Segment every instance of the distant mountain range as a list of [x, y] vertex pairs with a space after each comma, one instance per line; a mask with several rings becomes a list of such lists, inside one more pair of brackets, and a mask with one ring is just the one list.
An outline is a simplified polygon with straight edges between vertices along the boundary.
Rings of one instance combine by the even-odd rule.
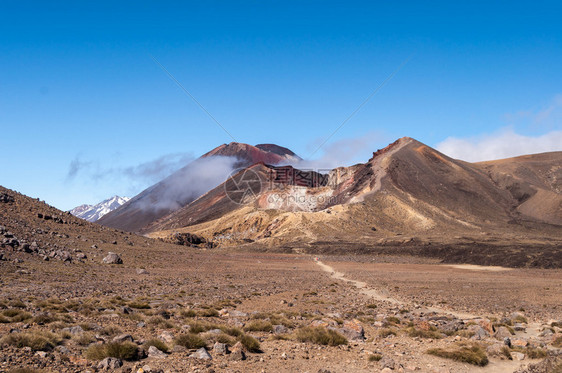
[[95, 205], [84, 204], [76, 207], [70, 211], [71, 214], [79, 218], [86, 220], [90, 222], [94, 222], [98, 220], [105, 215], [114, 210], [120, 207], [131, 199], [127, 197], [114, 196]]

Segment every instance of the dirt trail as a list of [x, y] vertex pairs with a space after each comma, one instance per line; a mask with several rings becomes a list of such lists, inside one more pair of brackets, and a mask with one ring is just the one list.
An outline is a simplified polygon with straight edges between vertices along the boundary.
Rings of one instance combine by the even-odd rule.
[[[314, 258], [315, 262], [326, 272], [330, 273], [332, 278], [350, 283], [358, 289], [365, 295], [382, 302], [388, 302], [397, 305], [404, 306], [408, 306], [409, 304], [400, 300], [391, 297], [387, 292], [371, 288], [366, 282], [354, 280], [347, 278], [344, 273], [336, 271], [334, 268], [322, 262], [318, 258]], [[474, 314], [454, 311], [437, 307], [422, 307], [421, 309], [426, 312], [433, 312], [452, 315], [457, 318], [466, 320], [480, 318], [483, 316]], [[515, 361], [502, 362], [494, 362], [489, 365], [482, 371], [491, 372], [505, 372], [507, 367], [515, 369], [519, 366]], [[526, 332], [517, 332], [527, 338], [532, 337], [537, 337], [540, 332], [541, 322], [532, 322], [527, 324]]]
[[[366, 282], [354, 280], [345, 277], [345, 274], [334, 270], [334, 268], [322, 262], [318, 258], [314, 261], [326, 272], [330, 273], [332, 278], [344, 281], [351, 283], [364, 294], [378, 301], [387, 302], [398, 305], [406, 306], [408, 304], [402, 301], [396, 299], [388, 295], [384, 290], [382, 291], [370, 288]], [[480, 316], [470, 313], [458, 312], [436, 307], [422, 307], [424, 311], [449, 314], [462, 319], [470, 319], [479, 318]]]

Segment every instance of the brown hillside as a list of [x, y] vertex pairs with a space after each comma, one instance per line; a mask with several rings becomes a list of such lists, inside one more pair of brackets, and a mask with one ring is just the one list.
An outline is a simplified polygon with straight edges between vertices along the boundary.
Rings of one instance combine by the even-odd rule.
[[195, 163], [189, 164], [160, 182], [148, 188], [117, 209], [102, 217], [97, 223], [102, 225], [132, 232], [137, 232], [154, 221], [190, 203], [208, 190], [203, 187], [192, 191], [188, 190], [190, 185], [199, 181], [201, 177], [201, 173], [209, 168], [215, 168], [215, 164], [208, 164], [204, 162], [212, 157], [230, 157], [234, 160], [229, 163], [225, 160], [229, 167], [225, 167], [225, 174], [221, 176], [215, 186], [226, 178], [230, 169], [246, 167], [257, 162], [265, 162], [269, 164], [277, 164], [299, 159], [291, 150], [274, 145], [261, 145], [263, 149], [246, 144], [232, 142], [234, 143], [224, 144], [203, 155], [198, 161], [203, 165], [194, 167]]

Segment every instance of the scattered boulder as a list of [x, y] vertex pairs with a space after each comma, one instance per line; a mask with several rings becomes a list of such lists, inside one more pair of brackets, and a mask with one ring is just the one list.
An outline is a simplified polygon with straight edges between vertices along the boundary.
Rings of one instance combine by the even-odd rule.
[[128, 342], [132, 342], [134, 341], [133, 337], [129, 334], [123, 333], [125, 334], [121, 334], [115, 337], [114, 337], [112, 341], [118, 343]]
[[275, 325], [274, 324], [273, 329], [274, 334], [285, 334], [288, 332], [288, 328], [283, 325]]
[[165, 331], [160, 334], [159, 339], [166, 343], [172, 343], [174, 340], [174, 336], [171, 332], [167, 331]]
[[155, 358], [159, 359], [166, 358], [167, 356], [165, 353], [154, 346], [150, 346], [148, 350], [148, 357], [151, 358]]
[[221, 355], [225, 355], [229, 353], [228, 347], [229, 346], [224, 343], [222, 343], [216, 342], [213, 347], [213, 352], [216, 354]]
[[524, 360], [525, 358], [525, 354], [520, 352], [511, 352], [511, 356], [513, 360], [520, 361]]
[[348, 339], [354, 341], [364, 341], [365, 339], [364, 330], [362, 326], [358, 320], [353, 320], [349, 321], [345, 321], [341, 328], [329, 327], [329, 329], [332, 329], [344, 335]]
[[387, 368], [393, 370], [395, 367], [395, 361], [391, 358], [387, 356], [384, 356], [379, 362], [381, 369]]
[[122, 367], [123, 363], [121, 359], [110, 357], [108, 357], [99, 362], [98, 366], [97, 364], [97, 369], [102, 370], [113, 370]]
[[239, 342], [238, 342], [232, 347], [230, 355], [230, 359], [236, 361], [241, 361], [246, 359], [245, 349], [243, 345]]
[[211, 360], [212, 358], [211, 356], [204, 347], [202, 347], [190, 355], [191, 358], [201, 359], [202, 360]]
[[15, 201], [14, 197], [8, 194], [4, 193], [0, 193], [0, 203], [10, 203]]
[[106, 264], [123, 264], [123, 262], [120, 256], [117, 254], [113, 252], [109, 252], [107, 256], [104, 258], [103, 258], [102, 262]]
[[499, 340], [504, 340], [504, 338], [510, 338], [511, 336], [509, 329], [504, 326], [500, 326], [497, 330], [494, 335], [495, 338]]

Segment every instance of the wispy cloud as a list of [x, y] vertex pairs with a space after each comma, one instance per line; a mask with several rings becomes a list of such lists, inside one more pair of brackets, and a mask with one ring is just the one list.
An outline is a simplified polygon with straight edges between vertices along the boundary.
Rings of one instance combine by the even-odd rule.
[[498, 132], [469, 138], [457, 138], [451, 137], [440, 143], [435, 147], [440, 151], [454, 158], [472, 162], [482, 161], [506, 158], [527, 154], [539, 153], [553, 151], [562, 151], [562, 131], [554, 131], [538, 136], [527, 136], [518, 134], [510, 128], [503, 129]]
[[107, 166], [98, 161], [84, 160], [78, 155], [70, 162], [66, 180], [71, 181], [78, 177], [88, 178], [94, 181], [105, 181], [109, 179], [124, 179], [135, 184], [143, 184], [156, 182], [161, 180], [185, 165], [194, 160], [194, 156], [190, 153], [171, 153], [146, 162], [130, 166]]
[[514, 113], [509, 113], [505, 115], [505, 120], [511, 125], [515, 126], [517, 125], [535, 129], [540, 128], [550, 130], [560, 128], [562, 121], [562, 94], [558, 94], [551, 99], [548, 103], [537, 108], [519, 111]]

